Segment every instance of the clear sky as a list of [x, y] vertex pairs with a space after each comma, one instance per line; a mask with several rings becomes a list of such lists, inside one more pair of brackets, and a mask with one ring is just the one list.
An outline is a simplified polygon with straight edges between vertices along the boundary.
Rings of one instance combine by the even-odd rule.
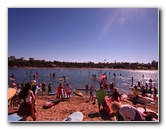
[[99, 62], [104, 62], [104, 58], [108, 62], [114, 62], [115, 60], [118, 62], [129, 62], [150, 63], [154, 60], [158, 61], [159, 57], [159, 38], [158, 33], [159, 21], [158, 17], [159, 15], [158, 8], [8, 8], [8, 56], [14, 56], [17, 58], [23, 57], [28, 60], [30, 57], [41, 60], [52, 61], [56, 60], [56, 61], [79, 62], [86, 62], [90, 61], [98, 63]]

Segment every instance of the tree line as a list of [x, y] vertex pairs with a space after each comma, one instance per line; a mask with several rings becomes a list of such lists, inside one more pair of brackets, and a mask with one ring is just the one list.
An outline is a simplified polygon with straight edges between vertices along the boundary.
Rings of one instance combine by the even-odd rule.
[[112, 63], [108, 62], [102, 62], [96, 63], [89, 61], [91, 62], [69, 62], [53, 61], [36, 60], [32, 61], [22, 60], [17, 59], [15, 60], [8, 60], [8, 67], [42, 67], [56, 67], [73, 68], [104, 68], [121, 69], [152, 69], [157, 70], [158, 68], [158, 61], [153, 60], [151, 63], [142, 63], [134, 62], [136, 63], [122, 62], [116, 62]]

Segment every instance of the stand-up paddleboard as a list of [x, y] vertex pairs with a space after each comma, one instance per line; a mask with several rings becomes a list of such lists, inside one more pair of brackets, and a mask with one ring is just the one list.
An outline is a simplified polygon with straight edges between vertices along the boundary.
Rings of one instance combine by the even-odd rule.
[[138, 107], [137, 110], [143, 114], [143, 115], [148, 117], [153, 121], [158, 121], [158, 113], [149, 109], [146, 109], [146, 110], [142, 107]]
[[55, 78], [55, 76], [45, 76], [48, 78]]
[[14, 88], [8, 88], [8, 100], [10, 100], [16, 93], [16, 89]]
[[76, 90], [89, 90], [91, 89], [81, 88], [76, 88]]
[[48, 100], [43, 106], [44, 110], [45, 109], [49, 108], [55, 105], [55, 100]]
[[62, 98], [65, 98], [63, 99], [67, 98], [67, 95], [66, 90], [65, 92], [62, 88], [61, 91]]
[[14, 78], [10, 78], [11, 81], [14, 81], [16, 79]]
[[72, 91], [76, 94], [75, 95], [82, 97], [83, 97], [83, 93], [79, 91], [76, 90]]
[[67, 76], [65, 79], [62, 77], [58, 79], [60, 80], [58, 81], [65, 81], [69, 78]]
[[37, 94], [39, 89], [39, 88], [40, 87], [36, 86], [35, 94]]
[[68, 122], [66, 121], [77, 122], [81, 122], [83, 119], [83, 114], [80, 112], [75, 112], [73, 113], [63, 120], [63, 121]]
[[22, 120], [22, 117], [18, 116], [17, 113], [13, 113], [13, 114], [8, 115], [8, 120], [9, 122], [20, 121]]
[[[152, 98], [140, 95], [138, 95], [138, 97], [135, 101], [139, 103], [145, 104], [150, 103], [155, 101], [152, 99]], [[128, 94], [127, 96], [129, 100], [133, 100], [133, 95], [132, 94]]]
[[55, 92], [50, 92], [49, 95], [55, 95], [57, 93]]

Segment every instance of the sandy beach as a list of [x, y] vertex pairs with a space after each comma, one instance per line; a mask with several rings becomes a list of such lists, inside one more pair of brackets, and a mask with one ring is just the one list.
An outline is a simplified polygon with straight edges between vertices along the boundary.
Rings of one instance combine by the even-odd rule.
[[[81, 96], [72, 95], [70, 99], [65, 99], [61, 100], [61, 99], [58, 100], [55, 95], [48, 96], [47, 94], [43, 94], [43, 95], [39, 92], [36, 96], [36, 110], [37, 110], [36, 114], [37, 118], [37, 122], [61, 122], [67, 117], [71, 114], [77, 111], [78, 111], [82, 112], [83, 116], [83, 122], [96, 122], [94, 121], [101, 122], [106, 122], [113, 121], [113, 115], [109, 115], [105, 110], [101, 110], [101, 112], [99, 112], [98, 106], [97, 102], [96, 104], [92, 104], [93, 101], [87, 101], [89, 100], [89, 96], [79, 97]], [[155, 103], [146, 105], [146, 108], [149, 109], [154, 110], [152, 111], [158, 112], [158, 103], [156, 100]], [[49, 100], [50, 100], [53, 99], [55, 100], [55, 104], [53, 107], [46, 109], [43, 108], [43, 105]], [[135, 107], [142, 107], [145, 105], [140, 104], [136, 103], [138, 104], [133, 105], [131, 101], [127, 100], [126, 98], [122, 98], [121, 104], [130, 104], [134, 106]], [[17, 112], [19, 106], [15, 108], [8, 107], [8, 114], [13, 114], [11, 113]], [[32, 118], [28, 116], [27, 121], [32, 121]]]

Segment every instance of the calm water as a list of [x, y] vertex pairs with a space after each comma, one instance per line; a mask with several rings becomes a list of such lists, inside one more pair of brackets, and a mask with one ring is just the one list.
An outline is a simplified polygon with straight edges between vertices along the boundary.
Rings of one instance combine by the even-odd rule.
[[[37, 71], [39, 74], [39, 75], [36, 81], [37, 81], [37, 85], [39, 83], [45, 82], [47, 87], [49, 83], [52, 82], [53, 86], [53, 90], [56, 90], [60, 83], [64, 83], [60, 81], [59, 82], [59, 78], [63, 76], [64, 74], [67, 78], [68, 76], [67, 82], [71, 85], [73, 89], [78, 88], [85, 88], [85, 85], [88, 84], [89, 86], [94, 85], [95, 88], [99, 88], [99, 83], [98, 81], [93, 79], [91, 75], [96, 74], [98, 79], [98, 75], [105, 73], [106, 73], [107, 77], [107, 80], [110, 82], [114, 82], [115, 80], [116, 87], [120, 89], [122, 93], [123, 92], [127, 92], [132, 83], [131, 78], [133, 77], [134, 84], [138, 84], [137, 83], [139, 80], [143, 85], [145, 82], [149, 82], [149, 79], [152, 79], [154, 85], [158, 88], [158, 80], [159, 74], [158, 76], [158, 71], [138, 70], [120, 70], [108, 69], [110, 70], [102, 69], [76, 69], [56, 68], [36, 68], [32, 69], [24, 68], [9, 68], [8, 71], [8, 85], [11, 85], [12, 82], [11, 82], [10, 78], [12, 74], [13, 73], [15, 77], [15, 83], [21, 83], [31, 81], [33, 80], [33, 76]], [[51, 79], [46, 76], [49, 76], [51, 72], [56, 74], [56, 78], [55, 79]], [[114, 72], [116, 75], [116, 77], [114, 81], [113, 74]], [[25, 75], [28, 74], [27, 76]], [[143, 76], [144, 74], [144, 78]]]

